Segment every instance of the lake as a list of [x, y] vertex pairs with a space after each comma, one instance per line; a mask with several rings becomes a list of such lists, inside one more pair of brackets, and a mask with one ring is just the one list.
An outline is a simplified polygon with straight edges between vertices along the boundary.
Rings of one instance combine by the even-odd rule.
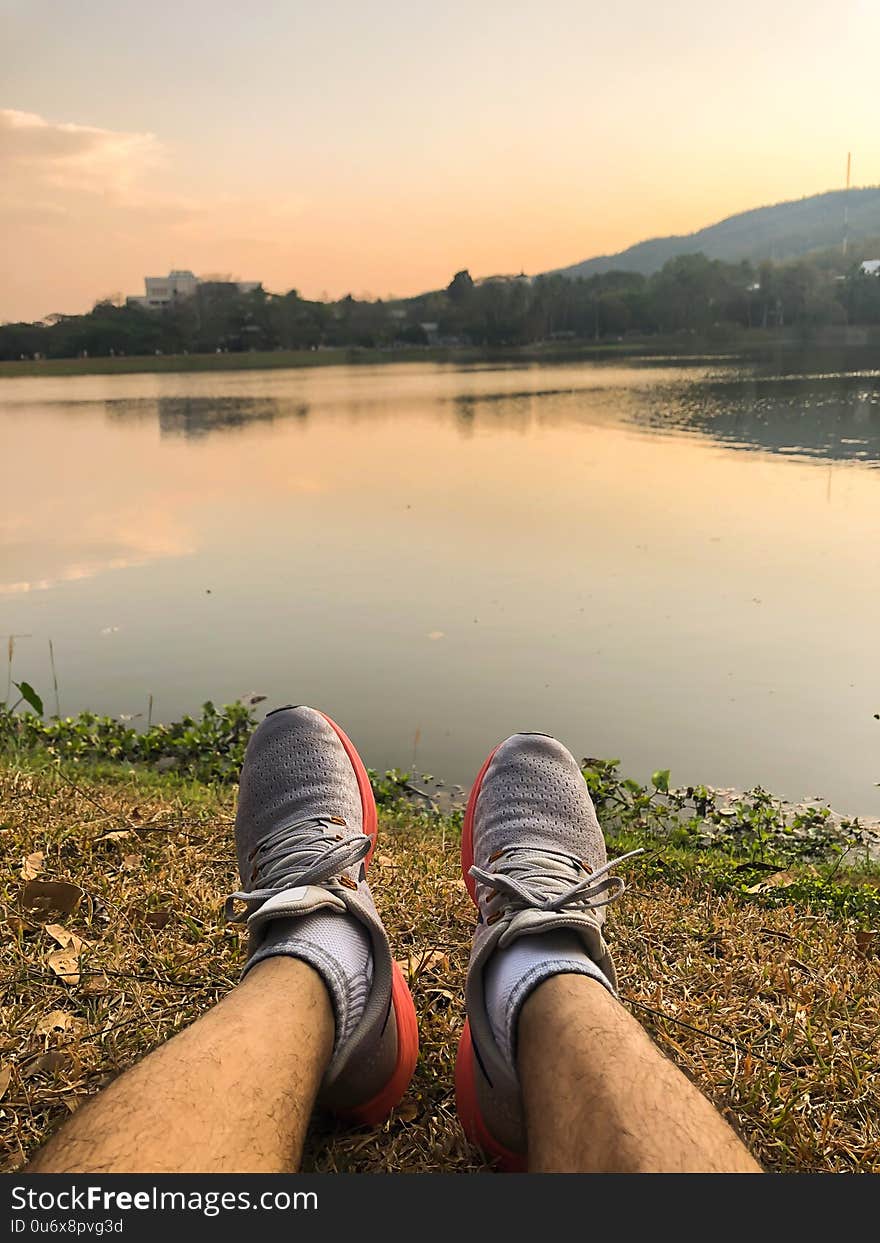
[[155, 721], [255, 692], [269, 696], [259, 711], [288, 702], [320, 705], [344, 725], [370, 765], [412, 767], [467, 786], [491, 745], [518, 728], [553, 732], [580, 756], [621, 757], [625, 772], [641, 778], [668, 766], [673, 782], [765, 787], [787, 798], [826, 796], [841, 812], [880, 813], [880, 475], [880, 372], [786, 375], [709, 360], [688, 366], [657, 359], [635, 364], [464, 366], [420, 363], [275, 371], [1, 379], [0, 420], [4, 483], [0, 517], [0, 634], [16, 634], [13, 676], [33, 683], [54, 711], [48, 640], [54, 644], [62, 710], [146, 715], [150, 693]]

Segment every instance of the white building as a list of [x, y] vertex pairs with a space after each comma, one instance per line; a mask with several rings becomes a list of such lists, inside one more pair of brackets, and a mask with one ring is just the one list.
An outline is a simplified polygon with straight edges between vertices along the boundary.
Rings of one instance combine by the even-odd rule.
[[860, 270], [863, 274], [876, 276], [880, 277], [880, 259], [864, 260], [860, 266]]
[[[145, 296], [128, 296], [126, 304], [147, 309], [162, 309], [181, 299], [189, 298], [195, 295], [202, 281], [189, 270], [172, 270], [166, 277], [144, 277]], [[260, 288], [261, 282], [257, 281], [234, 282], [240, 294], [252, 293]]]
[[189, 270], [173, 270], [165, 277], [144, 277], [145, 296], [128, 297], [127, 303], [149, 309], [161, 309], [181, 298], [191, 297], [196, 293], [199, 283], [198, 278]]

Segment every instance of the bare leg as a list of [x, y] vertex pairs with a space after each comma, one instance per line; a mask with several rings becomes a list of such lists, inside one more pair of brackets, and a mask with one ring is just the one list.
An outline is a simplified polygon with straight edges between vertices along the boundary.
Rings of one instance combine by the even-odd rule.
[[129, 1070], [69, 1120], [30, 1164], [30, 1172], [151, 1172], [280, 1172], [297, 1167], [313, 1103], [334, 1043], [334, 1019], [330, 998], [320, 976], [304, 962], [288, 957], [274, 957], [257, 964], [234, 991], [198, 1021]]
[[544, 1172], [759, 1172], [759, 1166], [717, 1111], [651, 1041], [639, 1024], [602, 985], [582, 975], [557, 975], [537, 987], [523, 1006], [518, 1025], [518, 1062], [527, 1122], [530, 1171]]

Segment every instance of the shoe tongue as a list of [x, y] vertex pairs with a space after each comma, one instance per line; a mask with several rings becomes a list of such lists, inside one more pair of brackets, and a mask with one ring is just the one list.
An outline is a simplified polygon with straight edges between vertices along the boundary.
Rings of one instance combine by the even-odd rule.
[[538, 935], [547, 932], [564, 929], [578, 933], [588, 955], [596, 962], [602, 961], [607, 952], [599, 925], [592, 914], [586, 912], [564, 911], [546, 911], [527, 909], [515, 913], [499, 940], [499, 947], [506, 947], [521, 937]]
[[305, 915], [324, 908], [346, 912], [347, 908], [343, 900], [320, 886], [300, 886], [278, 892], [264, 902], [248, 919], [247, 924], [252, 933], [269, 921]]

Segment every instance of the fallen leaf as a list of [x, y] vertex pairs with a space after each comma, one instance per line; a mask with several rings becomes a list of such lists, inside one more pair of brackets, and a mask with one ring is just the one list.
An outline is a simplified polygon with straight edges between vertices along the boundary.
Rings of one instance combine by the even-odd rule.
[[49, 1073], [56, 1074], [72, 1063], [68, 1054], [60, 1050], [50, 1050], [27, 1064], [22, 1071], [22, 1077], [29, 1078], [40, 1073]]
[[409, 979], [413, 979], [429, 971], [447, 971], [449, 967], [449, 959], [445, 953], [435, 950], [431, 950], [418, 953], [409, 953], [407, 960], [398, 960], [398, 965], [402, 971]]
[[160, 929], [166, 926], [172, 917], [172, 912], [166, 908], [160, 907], [150, 909], [140, 903], [135, 903], [129, 909], [128, 913], [133, 921], [145, 923], [146, 925], [155, 929]]
[[880, 943], [880, 931], [876, 930], [860, 929], [855, 932], [855, 938], [858, 951], [866, 957], [877, 953], [878, 943]]
[[461, 1001], [461, 997], [456, 995], [449, 989], [438, 987], [433, 987], [425, 990], [427, 995], [442, 997], [452, 1004], [457, 1004]]
[[83, 896], [83, 892], [78, 886], [62, 881], [47, 881], [31, 880], [23, 889], [20, 899], [21, 905], [27, 909], [38, 911], [42, 914], [53, 912], [69, 916], [76, 910]]
[[8, 929], [15, 935], [21, 935], [35, 930], [37, 925], [12, 914], [7, 917], [6, 922]]
[[77, 952], [84, 946], [90, 946], [91, 942], [68, 930], [63, 925], [55, 924], [45, 925], [45, 931], [63, 948], [69, 948]]
[[786, 888], [805, 878], [818, 876], [818, 870], [811, 866], [806, 868], [788, 869], [776, 872], [744, 891], [749, 894], [758, 894], [774, 888]]
[[434, 950], [422, 955], [420, 961], [420, 967], [421, 971], [435, 971], [446, 972], [449, 968], [449, 959], [447, 954], [441, 951]]
[[97, 838], [95, 842], [112, 842], [130, 839], [133, 835], [131, 831], [127, 830], [118, 830], [108, 832]]
[[63, 925], [57, 924], [49, 924], [45, 926], [45, 930], [62, 948], [66, 948], [71, 943], [74, 938], [74, 934], [70, 933]]
[[405, 1098], [395, 1110], [395, 1115], [400, 1121], [407, 1122], [413, 1121], [419, 1115], [419, 1108], [416, 1102], [411, 1098]]
[[128, 854], [122, 857], [122, 864], [125, 869], [130, 871], [140, 866], [140, 857], [136, 854]]
[[378, 852], [373, 856], [373, 863], [383, 867], [392, 867], [394, 863], [393, 857], [386, 853]]
[[10, 1066], [5, 1066], [0, 1069], [0, 1100], [2, 1100], [8, 1088], [11, 1078], [12, 1071]]
[[38, 1035], [46, 1035], [52, 1032], [58, 1031], [62, 1032], [76, 1030], [81, 1021], [74, 1016], [63, 1010], [53, 1010], [38, 1023], [35, 1030]]
[[33, 880], [40, 874], [45, 857], [44, 852], [38, 851], [29, 855], [22, 859], [21, 878], [27, 881]]
[[95, 975], [89, 975], [83, 982], [81, 986], [80, 992], [93, 995], [102, 994], [110, 990], [110, 980], [103, 974], [97, 974]]
[[79, 953], [74, 947], [52, 951], [47, 957], [46, 961], [51, 970], [62, 979], [64, 983], [74, 986], [80, 982], [79, 959]]

